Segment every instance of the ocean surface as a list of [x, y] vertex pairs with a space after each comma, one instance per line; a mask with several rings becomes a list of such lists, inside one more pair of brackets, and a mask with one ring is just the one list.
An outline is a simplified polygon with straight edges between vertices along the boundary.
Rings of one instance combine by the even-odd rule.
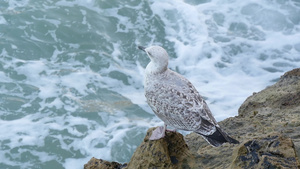
[[162, 46], [169, 52], [170, 58], [169, 67], [187, 77], [204, 97], [218, 121], [238, 114], [238, 108], [247, 97], [275, 83], [284, 72], [300, 66], [300, 0], [251, 0], [245, 1], [229, 0], [94, 0], [0, 0], [0, 169], [34, 168], [51, 169], [55, 168], [80, 169], [92, 157], [124, 163], [129, 161], [135, 149], [143, 139], [148, 128], [164, 124], [154, 114], [148, 106], [143, 91], [143, 82], [144, 70], [149, 61], [145, 53], [137, 49], [137, 45], [147, 46], [154, 45]]

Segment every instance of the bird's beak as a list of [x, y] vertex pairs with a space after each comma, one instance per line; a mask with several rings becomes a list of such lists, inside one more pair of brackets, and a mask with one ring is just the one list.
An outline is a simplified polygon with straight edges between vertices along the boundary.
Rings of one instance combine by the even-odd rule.
[[145, 50], [146, 48], [142, 46], [138, 46], [138, 50], [139, 49], [145, 52], [147, 52]]

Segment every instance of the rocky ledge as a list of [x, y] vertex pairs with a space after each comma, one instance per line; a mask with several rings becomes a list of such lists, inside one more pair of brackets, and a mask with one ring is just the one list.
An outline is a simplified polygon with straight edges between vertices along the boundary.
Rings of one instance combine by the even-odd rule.
[[99, 159], [93, 158], [83, 167], [87, 169], [126, 168], [128, 169], [135, 168], [193, 168], [270, 168], [295, 169], [300, 168], [300, 73], [300, 69], [295, 69], [284, 74], [277, 83], [247, 98], [239, 109], [238, 116], [225, 119], [218, 124], [231, 136], [242, 142], [238, 145], [225, 144], [219, 147], [212, 147], [204, 140], [198, 134], [192, 133], [184, 137], [180, 133], [168, 132], [165, 138], [155, 141], [149, 141], [149, 136], [154, 128], [149, 129], [144, 140], [136, 150], [128, 164], [121, 164], [114, 162], [109, 162]]

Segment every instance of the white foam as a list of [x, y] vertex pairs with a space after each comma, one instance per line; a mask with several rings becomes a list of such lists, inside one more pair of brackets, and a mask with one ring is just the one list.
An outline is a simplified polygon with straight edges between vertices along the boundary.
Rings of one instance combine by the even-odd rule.
[[0, 16], [0, 24], [7, 24], [7, 23], [6, 19], [2, 16]]
[[24, 7], [28, 5], [29, 0], [11, 0], [9, 1], [8, 2], [8, 7], [9, 5], [8, 10], [13, 10], [20, 7]]

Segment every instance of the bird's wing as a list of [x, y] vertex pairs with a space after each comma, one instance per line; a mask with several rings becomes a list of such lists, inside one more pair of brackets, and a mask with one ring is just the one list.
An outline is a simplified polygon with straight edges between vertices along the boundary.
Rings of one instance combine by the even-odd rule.
[[179, 129], [185, 130], [196, 131], [203, 134], [215, 132], [216, 123], [206, 103], [191, 83], [187, 81], [186, 85], [180, 86], [173, 84], [162, 83], [156, 84], [152, 91], [146, 91], [146, 95], [147, 101], [150, 106], [157, 116], [163, 120], [167, 124]]

